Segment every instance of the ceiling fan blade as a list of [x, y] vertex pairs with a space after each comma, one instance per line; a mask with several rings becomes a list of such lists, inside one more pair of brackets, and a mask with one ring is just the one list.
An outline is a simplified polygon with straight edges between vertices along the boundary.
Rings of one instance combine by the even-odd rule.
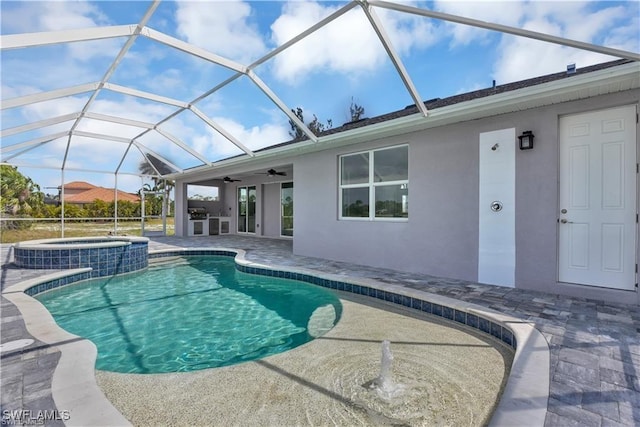
[[277, 175], [282, 176], [286, 176], [286, 172], [278, 172], [274, 169], [270, 169], [267, 171], [267, 175], [269, 176], [273, 176]]

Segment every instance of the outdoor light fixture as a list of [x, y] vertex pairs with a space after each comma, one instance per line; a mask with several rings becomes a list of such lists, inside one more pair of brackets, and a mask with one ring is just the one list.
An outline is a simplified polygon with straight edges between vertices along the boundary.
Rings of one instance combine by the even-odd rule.
[[532, 132], [533, 131], [525, 131], [521, 134], [523, 135], [518, 136], [519, 142], [519, 148], [522, 150], [532, 149], [533, 147], [534, 136]]

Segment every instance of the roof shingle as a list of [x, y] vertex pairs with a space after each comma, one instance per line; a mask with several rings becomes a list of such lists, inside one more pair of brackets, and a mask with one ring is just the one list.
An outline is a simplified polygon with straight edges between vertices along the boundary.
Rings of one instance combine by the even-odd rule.
[[[85, 204], [92, 203], [96, 200], [99, 200], [107, 202], [113, 202], [115, 199], [115, 190], [107, 188], [93, 186], [94, 188], [80, 193], [67, 196], [64, 197], [65, 203]], [[134, 194], [129, 193], [117, 190], [118, 197], [118, 201], [125, 201], [138, 202], [140, 201], [140, 197]]]

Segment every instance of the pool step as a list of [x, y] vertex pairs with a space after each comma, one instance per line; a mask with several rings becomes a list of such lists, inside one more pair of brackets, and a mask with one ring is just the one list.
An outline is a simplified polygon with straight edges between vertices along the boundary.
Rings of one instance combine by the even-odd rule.
[[158, 267], [168, 265], [174, 266], [185, 265], [189, 265], [189, 261], [181, 256], [171, 256], [167, 257], [163, 257], [159, 258], [149, 259], [149, 267]]

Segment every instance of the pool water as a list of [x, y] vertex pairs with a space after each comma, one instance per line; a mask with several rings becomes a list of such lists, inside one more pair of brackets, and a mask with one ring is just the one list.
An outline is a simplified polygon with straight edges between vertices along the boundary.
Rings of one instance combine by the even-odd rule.
[[237, 271], [233, 259], [219, 256], [187, 256], [163, 265], [152, 266], [143, 272], [97, 279], [39, 294], [35, 297], [50, 311], [59, 326], [72, 333], [91, 340], [98, 348], [97, 369], [126, 373], [157, 373], [190, 371], [235, 364], [286, 351], [308, 342], [330, 330], [339, 320], [342, 310], [339, 299], [333, 291], [298, 281], [247, 274]]

